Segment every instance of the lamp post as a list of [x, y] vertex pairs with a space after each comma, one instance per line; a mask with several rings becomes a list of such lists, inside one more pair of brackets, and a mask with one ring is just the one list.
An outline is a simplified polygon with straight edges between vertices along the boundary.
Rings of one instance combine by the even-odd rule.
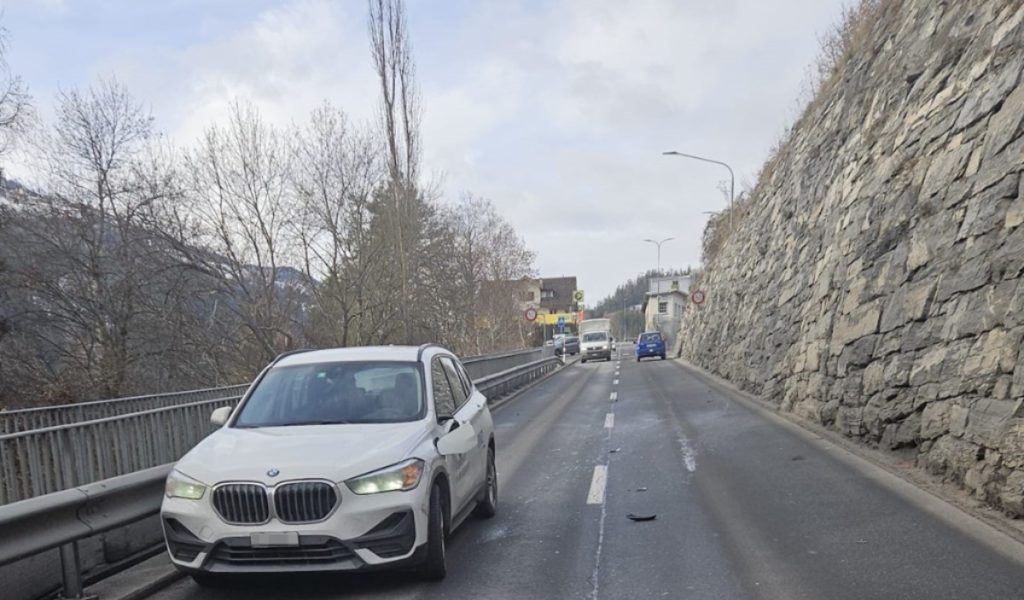
[[[734, 193], [735, 183], [735, 179], [733, 170], [730, 165], [722, 161], [676, 151], [665, 151], [662, 155], [671, 156], [677, 156], [705, 162], [723, 166], [730, 172], [730, 190], [729, 209], [733, 207], [735, 197]], [[732, 210], [730, 210], [729, 220], [731, 229], [732, 219]]]
[[656, 245], [657, 249], [657, 271], [659, 275], [661, 274], [660, 263], [661, 245], [666, 242], [674, 239], [674, 237], [670, 237], [658, 241], [650, 239], [645, 239], [642, 241], [651, 243]]

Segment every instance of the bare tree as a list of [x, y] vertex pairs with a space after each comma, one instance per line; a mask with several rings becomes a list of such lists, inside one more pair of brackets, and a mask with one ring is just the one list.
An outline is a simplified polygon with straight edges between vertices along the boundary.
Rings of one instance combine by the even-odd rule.
[[479, 354], [525, 344], [525, 333], [520, 327], [522, 320], [518, 312], [518, 295], [521, 290], [520, 280], [533, 274], [534, 254], [526, 248], [525, 243], [512, 226], [497, 211], [490, 201], [465, 194], [459, 203], [448, 210], [446, 218], [453, 233], [452, 259], [458, 275], [448, 286], [456, 294], [459, 310], [464, 314], [474, 314], [477, 318], [463, 320], [458, 337], [463, 350]]
[[4, 153], [11, 148], [16, 139], [26, 131], [33, 113], [31, 103], [31, 98], [21, 77], [12, 74], [6, 59], [8, 47], [8, 31], [0, 26], [0, 154]]
[[216, 284], [214, 292], [225, 299], [217, 307], [237, 320], [238, 333], [226, 349], [235, 359], [239, 377], [251, 375], [280, 352], [294, 347], [303, 296], [309, 284], [290, 266], [298, 256], [287, 234], [292, 219], [296, 216], [289, 179], [291, 164], [287, 146], [277, 130], [265, 123], [255, 107], [239, 102], [233, 104], [226, 127], [211, 126], [195, 148], [186, 154], [185, 167], [191, 175], [188, 200], [178, 212], [174, 232], [175, 244], [183, 260]]
[[405, 341], [412, 342], [414, 325], [409, 310], [415, 295], [410, 287], [417, 268], [409, 262], [414, 258], [413, 249], [420, 224], [412, 221], [422, 216], [422, 199], [417, 190], [417, 180], [420, 152], [420, 110], [418, 93], [415, 81], [415, 69], [407, 26], [403, 0], [368, 0], [369, 12], [368, 26], [370, 37], [371, 52], [381, 91], [379, 110], [380, 124], [386, 148], [390, 180], [386, 190], [385, 218], [388, 222], [388, 237], [392, 240], [394, 249], [392, 256], [398, 266], [401, 300], [399, 307], [400, 316], [405, 328]]
[[313, 291], [315, 302], [308, 324], [306, 337], [312, 344], [343, 346], [380, 341], [383, 326], [395, 317], [397, 303], [390, 303], [381, 292], [388, 287], [381, 285], [380, 274], [386, 271], [382, 259], [387, 256], [371, 231], [373, 197], [385, 174], [379, 156], [379, 140], [370, 132], [351, 129], [343, 112], [326, 105], [314, 111], [308, 124], [295, 133], [293, 146], [294, 166], [292, 177], [301, 217], [295, 220], [295, 232], [299, 240], [303, 269], [309, 280], [318, 282]]
[[19, 330], [33, 350], [12, 359], [37, 378], [52, 383], [76, 381], [69, 389], [76, 393], [116, 395], [127, 389], [131, 370], [150, 355], [164, 351], [153, 335], [158, 328], [151, 318], [164, 312], [153, 305], [156, 273], [164, 265], [148, 234], [155, 205], [173, 198], [174, 191], [164, 167], [167, 162], [153, 152], [152, 118], [119, 83], [109, 80], [85, 91], [72, 90], [58, 94], [57, 119], [51, 133], [42, 137], [40, 147], [48, 177], [49, 193], [34, 200], [31, 214], [18, 220], [8, 240], [7, 253], [14, 258], [12, 286], [27, 298]]

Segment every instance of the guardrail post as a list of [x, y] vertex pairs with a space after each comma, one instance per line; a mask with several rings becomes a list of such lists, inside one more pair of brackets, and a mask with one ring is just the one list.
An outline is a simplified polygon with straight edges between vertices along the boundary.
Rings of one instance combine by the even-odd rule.
[[61, 594], [61, 598], [72, 600], [76, 600], [90, 598], [95, 598], [95, 596], [88, 596], [84, 594], [81, 574], [80, 569], [80, 562], [77, 542], [73, 542], [62, 545], [59, 550], [61, 562], [63, 588]]

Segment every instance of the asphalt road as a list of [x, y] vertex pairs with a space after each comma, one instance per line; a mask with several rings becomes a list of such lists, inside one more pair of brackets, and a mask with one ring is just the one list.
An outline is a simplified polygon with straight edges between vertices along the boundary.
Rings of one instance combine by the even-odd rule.
[[[404, 572], [364, 575], [263, 577], [237, 583], [237, 588], [209, 592], [184, 579], [155, 596], [161, 600], [271, 598], [475, 598], [498, 599], [548, 598], [826, 599], [1024, 599], [1024, 548], [976, 521], [823, 440], [757, 411], [671, 361], [636, 362], [627, 356], [616, 375], [617, 362], [576, 364], [496, 410], [500, 494], [498, 516], [488, 521], [468, 521], [449, 544], [449, 576], [441, 583], [427, 584]], [[656, 517], [655, 521], [635, 522], [626, 517], [630, 514]]]

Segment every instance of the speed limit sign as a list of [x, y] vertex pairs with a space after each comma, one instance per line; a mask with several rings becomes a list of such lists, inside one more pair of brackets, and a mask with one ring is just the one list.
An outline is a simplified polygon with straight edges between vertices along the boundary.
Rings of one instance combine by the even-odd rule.
[[535, 321], [538, 315], [536, 308], [530, 307], [525, 312], [525, 319], [530, 322]]
[[693, 303], [698, 305], [703, 304], [706, 298], [705, 293], [701, 290], [695, 290], [691, 295], [691, 300]]

